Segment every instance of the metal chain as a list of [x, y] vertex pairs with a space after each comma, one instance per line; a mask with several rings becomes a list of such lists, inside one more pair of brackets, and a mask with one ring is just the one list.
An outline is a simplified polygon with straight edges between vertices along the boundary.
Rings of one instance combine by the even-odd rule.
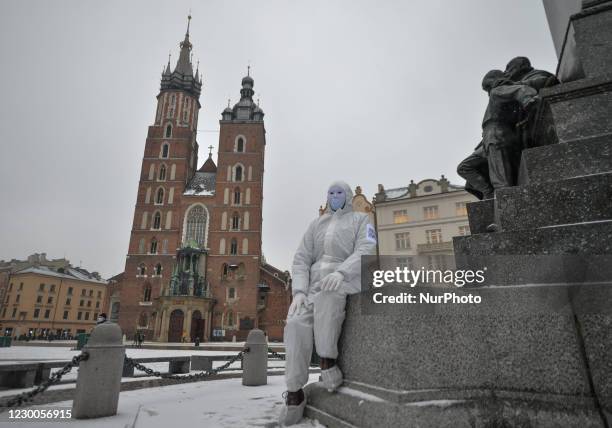
[[242, 360], [244, 353], [249, 353], [249, 348], [246, 347], [222, 366], [201, 372], [183, 376], [159, 372], [145, 366], [126, 356], [125, 361], [128, 365], [136, 369], [144, 372], [150, 376], [160, 377], [166, 379], [171, 379], [184, 381], [186, 382], [204, 378], [218, 374], [220, 371], [225, 370], [232, 364], [238, 360]]
[[9, 408], [19, 406], [27, 402], [32, 401], [35, 396], [44, 392], [52, 385], [59, 382], [63, 376], [71, 371], [73, 367], [79, 366], [79, 363], [88, 359], [90, 354], [84, 351], [82, 353], [72, 358], [72, 360], [61, 369], [53, 373], [47, 381], [43, 382], [31, 391], [22, 393], [12, 398], [4, 403], [0, 404], [0, 413], [1, 413]]
[[285, 360], [285, 355], [279, 354], [279, 353], [272, 350], [273, 349], [269, 347], [268, 349], [268, 353], [270, 353], [273, 357], [278, 358], [282, 360]]

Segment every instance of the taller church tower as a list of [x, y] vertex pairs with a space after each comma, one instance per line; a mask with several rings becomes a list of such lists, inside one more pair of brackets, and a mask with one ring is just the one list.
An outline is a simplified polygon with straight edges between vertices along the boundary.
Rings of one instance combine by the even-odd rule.
[[191, 63], [191, 43], [189, 37], [189, 20], [176, 65], [172, 71], [169, 61], [163, 72], [154, 123], [149, 127], [145, 145], [132, 230], [124, 272], [114, 278], [109, 309], [111, 320], [118, 322], [128, 338], [139, 332], [148, 340], [177, 342], [185, 340], [243, 340], [251, 329], [257, 327], [266, 330], [271, 339], [282, 340], [282, 329], [289, 301], [288, 274], [266, 263], [262, 255], [262, 214], [265, 141], [264, 113], [253, 100], [254, 81], [249, 72], [243, 79], [239, 102], [222, 112], [218, 151], [218, 167], [212, 158], [212, 150], [201, 168], [197, 169], [198, 144], [196, 138], [202, 81], [199, 71]]

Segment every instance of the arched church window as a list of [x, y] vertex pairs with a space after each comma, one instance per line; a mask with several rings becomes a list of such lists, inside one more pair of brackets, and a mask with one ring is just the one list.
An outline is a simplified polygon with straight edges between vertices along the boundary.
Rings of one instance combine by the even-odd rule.
[[144, 287], [143, 290], [143, 300], [144, 302], [148, 302], [151, 301], [151, 295], [152, 289], [151, 285], [147, 283]]
[[204, 207], [200, 205], [194, 205], [189, 211], [187, 215], [185, 242], [194, 241], [203, 249], [205, 246], [205, 235], [207, 223], [207, 213]]
[[236, 165], [235, 168], [234, 181], [242, 181], [243, 179], [243, 169], [241, 165]]
[[159, 171], [159, 181], [165, 181], [166, 177], [166, 166], [162, 164]]
[[172, 125], [170, 124], [169, 123], [166, 127], [165, 134], [165, 138], [171, 138], [172, 136]]
[[151, 241], [150, 249], [150, 253], [153, 254], [157, 254], [157, 241], [154, 237]]
[[141, 263], [138, 267], [138, 275], [143, 276], [145, 275], [146, 271], [146, 267], [144, 263]]
[[238, 213], [237, 212], [234, 212], [233, 216], [232, 214], [232, 230], [239, 230], [240, 222], [240, 217]]
[[222, 278], [226, 278], [228, 274], [228, 265], [225, 263], [223, 263], [222, 268]]
[[159, 262], [155, 267], [155, 275], [160, 276], [161, 276], [162, 270], [162, 266]]
[[236, 151], [239, 152], [244, 152], [244, 140], [241, 136], [237, 141]]
[[237, 255], [238, 249], [238, 244], [236, 239], [234, 238], [232, 238], [230, 248], [230, 254], [233, 255]]
[[240, 188], [236, 187], [234, 190], [234, 203], [235, 205], [239, 205], [241, 201], [241, 195]]
[[162, 146], [162, 158], [168, 158], [169, 154], [169, 145], [167, 143]]
[[164, 196], [164, 192], [163, 188], [159, 188], [156, 195], [156, 204], [163, 204]]
[[157, 230], [161, 228], [161, 214], [159, 211], [155, 213], [153, 223], [153, 229], [155, 229]]

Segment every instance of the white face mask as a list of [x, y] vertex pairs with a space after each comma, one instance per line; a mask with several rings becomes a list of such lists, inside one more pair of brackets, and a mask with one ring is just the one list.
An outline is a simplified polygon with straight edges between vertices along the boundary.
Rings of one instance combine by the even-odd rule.
[[98, 324], [99, 323], [104, 321], [104, 318], [102, 317], [98, 317], [97, 320]]

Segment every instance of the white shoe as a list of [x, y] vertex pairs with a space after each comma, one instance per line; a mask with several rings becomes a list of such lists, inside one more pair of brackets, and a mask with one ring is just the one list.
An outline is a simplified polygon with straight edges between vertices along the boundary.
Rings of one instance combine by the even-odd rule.
[[335, 365], [328, 369], [321, 371], [321, 380], [325, 388], [330, 392], [334, 392], [337, 388], [341, 386], [343, 382], [343, 375], [341, 371], [337, 365]]
[[[293, 425], [298, 423], [302, 420], [304, 411], [306, 404], [306, 397], [305, 397], [299, 405], [290, 405], [284, 404], [281, 410], [279, 420], [279, 424], [281, 427]], [[286, 393], [282, 396], [286, 398]]]

